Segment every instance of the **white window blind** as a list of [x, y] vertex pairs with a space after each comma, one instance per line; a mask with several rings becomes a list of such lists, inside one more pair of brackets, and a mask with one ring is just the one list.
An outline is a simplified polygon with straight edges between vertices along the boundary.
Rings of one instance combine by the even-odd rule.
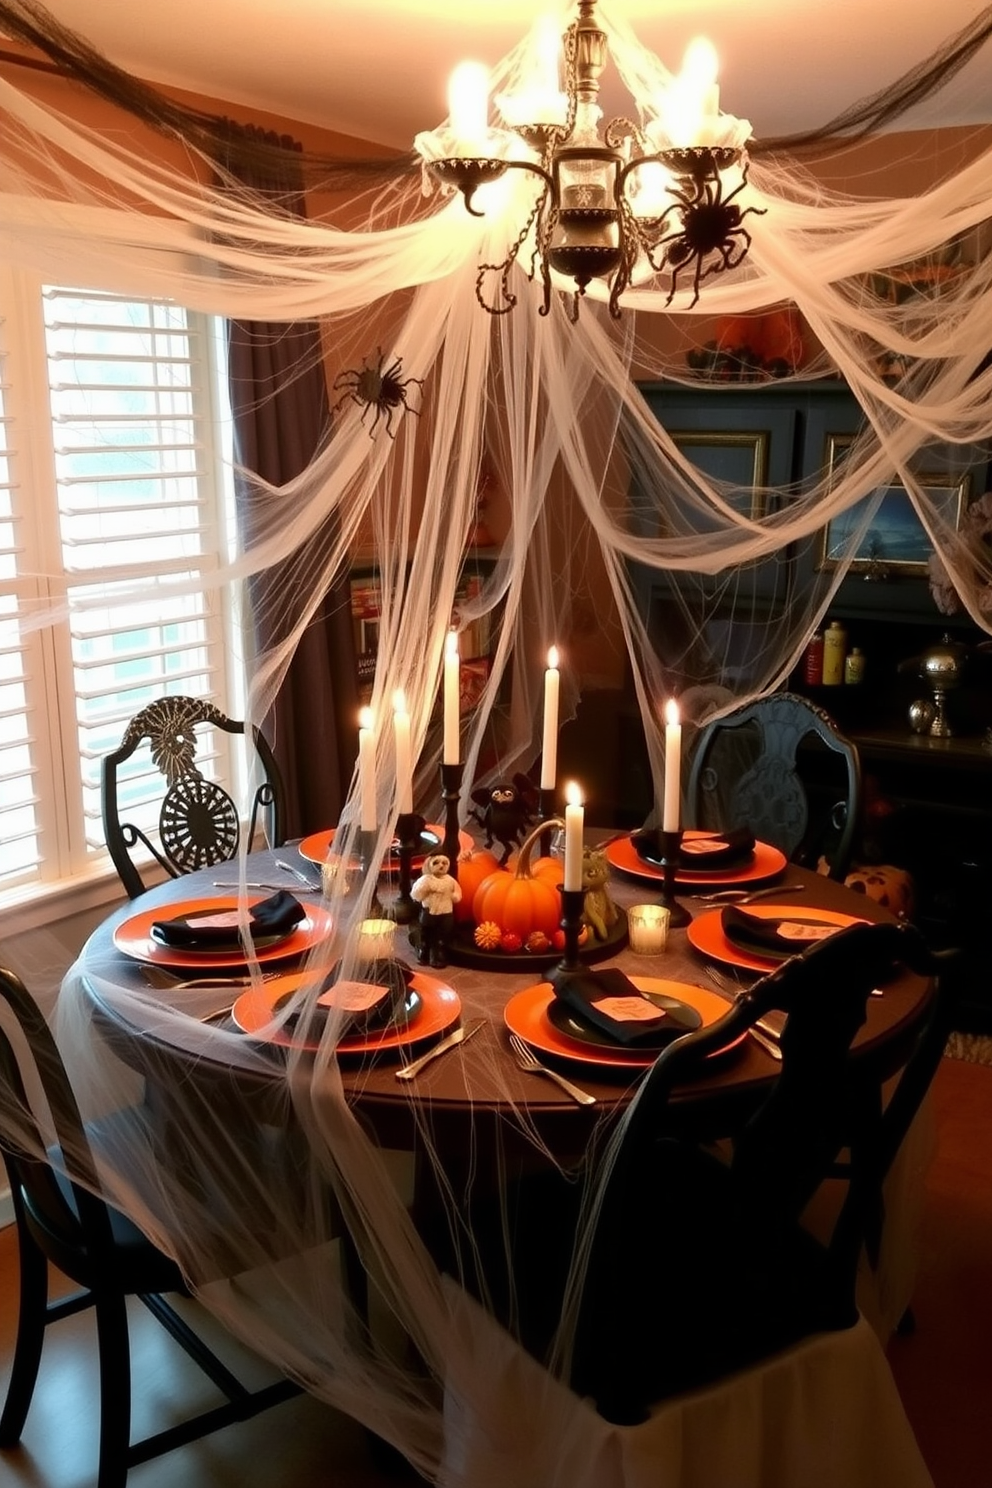
[[[12, 416], [5, 407], [0, 522], [0, 816], [0, 888], [25, 881], [63, 879], [86, 872], [103, 854], [99, 788], [101, 758], [119, 743], [127, 722], [145, 704], [167, 692], [209, 697], [232, 712], [232, 695], [225, 669], [227, 632], [221, 593], [202, 584], [228, 545], [228, 519], [218, 445], [220, 387], [211, 322], [170, 303], [135, 300], [77, 288], [35, 286], [36, 317], [24, 316], [19, 334], [6, 338], [3, 388], [18, 405]], [[146, 749], [131, 757], [119, 793], [131, 819], [154, 830], [163, 787]], [[27, 603], [63, 600], [66, 624], [30, 637], [16, 619]], [[198, 760], [205, 772], [230, 783], [232, 765], [220, 734]], [[33, 591], [31, 574], [53, 574], [56, 593]], [[19, 442], [34, 429], [34, 449], [21, 470]]]

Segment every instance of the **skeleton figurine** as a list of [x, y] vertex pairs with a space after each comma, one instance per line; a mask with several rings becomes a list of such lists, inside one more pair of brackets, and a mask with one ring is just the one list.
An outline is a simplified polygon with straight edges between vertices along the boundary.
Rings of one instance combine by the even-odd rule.
[[463, 897], [457, 880], [449, 873], [450, 863], [446, 854], [436, 853], [426, 859], [422, 875], [415, 880], [411, 888], [411, 896], [420, 906], [420, 937], [418, 951], [419, 964], [439, 968], [447, 965], [446, 949], [454, 928], [454, 905]]

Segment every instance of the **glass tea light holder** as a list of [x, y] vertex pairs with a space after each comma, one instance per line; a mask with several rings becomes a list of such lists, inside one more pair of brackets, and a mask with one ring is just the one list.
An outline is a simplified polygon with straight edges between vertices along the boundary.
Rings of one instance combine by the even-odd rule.
[[631, 907], [627, 912], [629, 948], [632, 953], [644, 956], [652, 956], [665, 952], [670, 920], [670, 910], [661, 904], [645, 904]]
[[357, 947], [358, 962], [364, 965], [388, 960], [393, 957], [396, 923], [392, 919], [382, 918], [372, 918], [361, 921]]

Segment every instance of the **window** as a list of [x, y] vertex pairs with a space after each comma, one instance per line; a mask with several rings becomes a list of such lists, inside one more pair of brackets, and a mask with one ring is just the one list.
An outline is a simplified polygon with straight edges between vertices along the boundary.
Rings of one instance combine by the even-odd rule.
[[[240, 679], [232, 675], [230, 609], [221, 590], [204, 588], [202, 578], [221, 564], [231, 542], [231, 501], [221, 436], [226, 427], [215, 322], [168, 302], [126, 299], [108, 292], [44, 285], [24, 273], [0, 273], [0, 878], [0, 903], [16, 888], [75, 880], [105, 866], [99, 792], [100, 757], [119, 743], [126, 721], [146, 703], [166, 692], [210, 697], [227, 713], [243, 708]], [[134, 756], [125, 791], [133, 819], [154, 830], [162, 784], [145, 751]], [[224, 736], [211, 741], [209, 769], [230, 787], [238, 785]], [[32, 625], [32, 616], [49, 616], [53, 604], [63, 616], [59, 624]]]

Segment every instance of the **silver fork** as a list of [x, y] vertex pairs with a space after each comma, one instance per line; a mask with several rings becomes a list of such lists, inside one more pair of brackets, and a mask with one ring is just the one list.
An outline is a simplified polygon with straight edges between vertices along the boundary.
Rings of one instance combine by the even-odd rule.
[[320, 886], [314, 884], [313, 880], [304, 872], [282, 859], [275, 859], [275, 866], [280, 869], [292, 875], [300, 885], [311, 891], [318, 891]]
[[517, 1064], [523, 1071], [538, 1074], [542, 1074], [556, 1083], [568, 1094], [580, 1104], [589, 1106], [596, 1103], [596, 1097], [581, 1089], [556, 1071], [548, 1067], [539, 1061], [527, 1044], [516, 1034], [510, 1033], [510, 1043]]
[[[769, 1023], [759, 1020], [757, 1025], [752, 1025], [748, 1030], [751, 1037], [777, 1062], [782, 1061], [782, 1052], [778, 1042], [780, 1035], [778, 1030]], [[735, 1003], [741, 994], [742, 989], [714, 967], [707, 965], [704, 970], [716, 988]]]

